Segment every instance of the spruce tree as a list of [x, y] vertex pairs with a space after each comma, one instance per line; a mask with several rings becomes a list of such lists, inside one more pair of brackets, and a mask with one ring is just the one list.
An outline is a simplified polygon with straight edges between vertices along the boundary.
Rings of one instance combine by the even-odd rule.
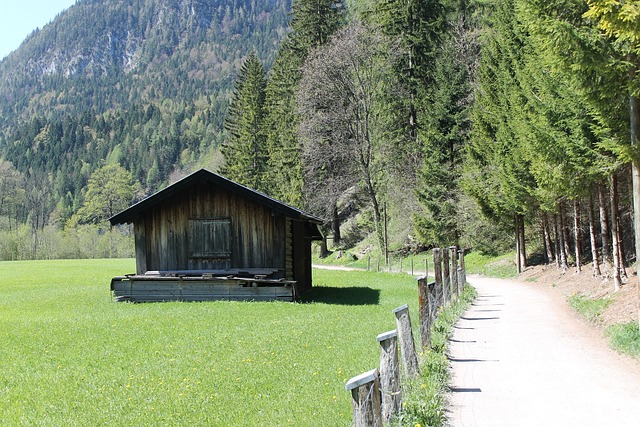
[[488, 18], [489, 27], [482, 42], [474, 106], [471, 112], [473, 125], [470, 143], [467, 147], [464, 182], [465, 189], [477, 202], [485, 215], [499, 223], [511, 223], [516, 236], [517, 264], [519, 268], [524, 267], [525, 255], [523, 237], [525, 216], [537, 208], [537, 202], [533, 195], [536, 183], [530, 173], [529, 162], [526, 153], [527, 146], [520, 143], [519, 127], [520, 115], [526, 106], [526, 99], [521, 90], [518, 76], [522, 68], [524, 51], [526, 44], [526, 34], [516, 11], [516, 0], [502, 0], [496, 3]]
[[302, 75], [302, 67], [311, 49], [327, 43], [331, 35], [344, 24], [345, 2], [338, 0], [298, 0], [293, 2], [291, 24], [292, 32], [288, 34], [277, 53], [266, 89], [266, 109], [265, 128], [268, 151], [268, 168], [269, 194], [292, 205], [299, 206], [303, 205], [303, 177], [300, 153], [301, 148], [298, 136], [299, 117], [296, 111], [295, 95]]
[[400, 125], [406, 132], [411, 141], [416, 141], [419, 124], [419, 119], [424, 107], [421, 103], [427, 87], [433, 83], [433, 69], [442, 38], [446, 29], [446, 19], [445, 8], [442, 0], [409, 0], [405, 1], [387, 0], [379, 0], [373, 5], [373, 10], [365, 14], [368, 21], [381, 27], [383, 33], [389, 37], [399, 39], [404, 57], [396, 69], [400, 81], [407, 89], [408, 95], [404, 101], [405, 115]]
[[266, 89], [266, 114], [265, 121], [266, 143], [268, 152], [267, 177], [269, 184], [269, 192], [273, 197], [295, 206], [302, 206], [303, 176], [299, 142], [297, 134], [299, 122], [299, 118], [296, 113], [295, 92], [301, 76], [302, 59], [291, 45], [291, 40], [287, 40], [281, 47], [274, 63]]
[[266, 79], [263, 66], [254, 51], [247, 58], [241, 68], [236, 79], [233, 97], [230, 102], [228, 111], [225, 121], [225, 128], [228, 133], [228, 139], [222, 146], [221, 150], [224, 157], [224, 164], [220, 171], [226, 177], [239, 183], [260, 191], [264, 191], [264, 178], [266, 158], [265, 146], [264, 117], [264, 108]]
[[459, 181], [462, 165], [464, 147], [469, 140], [470, 126], [469, 111], [472, 101], [472, 90], [473, 70], [478, 57], [477, 24], [474, 17], [474, 9], [467, 0], [462, 0], [455, 5], [448, 18], [448, 31], [439, 54], [435, 61], [432, 77], [434, 84], [427, 88], [425, 113], [418, 134], [418, 139], [422, 153], [422, 160], [416, 185], [418, 199], [423, 209], [414, 214], [414, 228], [420, 242], [427, 245], [446, 245], [458, 242], [461, 233], [457, 213], [461, 192]]

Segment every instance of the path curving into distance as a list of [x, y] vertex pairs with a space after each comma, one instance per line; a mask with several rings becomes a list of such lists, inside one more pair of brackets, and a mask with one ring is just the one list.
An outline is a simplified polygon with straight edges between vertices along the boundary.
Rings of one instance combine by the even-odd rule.
[[450, 425], [455, 427], [598, 426], [640, 426], [640, 368], [637, 363], [610, 350], [601, 336], [572, 312], [566, 303], [551, 295], [549, 291], [532, 284], [470, 276], [467, 280], [478, 290], [478, 298], [457, 323], [448, 351], [452, 372], [449, 417]]

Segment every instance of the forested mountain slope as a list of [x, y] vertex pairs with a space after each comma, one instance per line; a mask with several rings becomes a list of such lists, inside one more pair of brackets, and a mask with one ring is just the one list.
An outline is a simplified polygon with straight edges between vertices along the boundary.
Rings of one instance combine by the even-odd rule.
[[42, 29], [34, 31], [19, 48], [0, 63], [0, 109], [3, 128], [36, 115], [52, 118], [76, 114], [90, 110], [99, 113], [115, 108], [128, 108], [135, 104], [157, 102], [167, 99], [194, 100], [228, 90], [234, 77], [234, 70], [251, 49], [255, 49], [262, 60], [271, 61], [279, 42], [286, 30], [290, 2], [286, 0], [253, 1], [248, 0], [81, 0]]
[[76, 198], [91, 171], [97, 167], [99, 161], [108, 157], [122, 161], [147, 188], [153, 188], [158, 180], [162, 182], [182, 154], [184, 162], [199, 156], [202, 143], [208, 146], [219, 144], [226, 105], [236, 70], [252, 49], [268, 64], [272, 60], [276, 49], [286, 32], [290, 2], [286, 0], [254, 1], [245, 0], [81, 0], [42, 29], [34, 31], [19, 48], [0, 63], [0, 153], [23, 174], [46, 174], [72, 181], [63, 188], [56, 188], [58, 198], [66, 193]]

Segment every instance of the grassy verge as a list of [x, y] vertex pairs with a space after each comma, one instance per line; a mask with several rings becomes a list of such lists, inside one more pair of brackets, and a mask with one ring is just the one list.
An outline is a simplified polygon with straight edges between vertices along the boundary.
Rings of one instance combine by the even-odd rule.
[[447, 424], [446, 413], [448, 386], [450, 379], [449, 362], [446, 356], [446, 350], [448, 341], [451, 337], [454, 325], [478, 294], [472, 286], [466, 286], [460, 299], [450, 306], [441, 311], [432, 328], [432, 348], [421, 354], [421, 374], [419, 378], [405, 385], [402, 421], [402, 426], [443, 426]]
[[[640, 330], [637, 322], [633, 321], [627, 323], [611, 325], [605, 329], [605, 335], [608, 337], [610, 346], [617, 351], [636, 357], [640, 357]], [[592, 299], [580, 294], [574, 294], [568, 298], [569, 305], [586, 319], [591, 322], [598, 324], [602, 322], [602, 312], [613, 302], [609, 299]]]
[[613, 302], [609, 299], [593, 299], [578, 293], [572, 295], [567, 299], [571, 307], [579, 313], [586, 319], [591, 322], [598, 323], [602, 322], [602, 312]]
[[611, 346], [618, 351], [636, 357], [640, 357], [640, 333], [637, 322], [628, 322], [630, 323], [611, 325], [605, 332], [609, 338]]
[[426, 266], [424, 261], [428, 259], [429, 267], [433, 273], [432, 257], [431, 252], [427, 252], [418, 254], [404, 255], [394, 254], [390, 255], [390, 262], [387, 266], [383, 256], [374, 253], [370, 254], [361, 254], [350, 251], [338, 251], [332, 252], [329, 256], [322, 258], [319, 257], [318, 250], [313, 255], [313, 264], [330, 265], [338, 265], [343, 266], [376, 272], [409, 273], [413, 272], [415, 276], [424, 275]]
[[[402, 255], [398, 254], [390, 254], [390, 265], [386, 264], [383, 256], [377, 253], [361, 254], [354, 250], [336, 251], [323, 258], [319, 258], [319, 247], [315, 247], [313, 254], [313, 263], [324, 265], [338, 265], [365, 270], [396, 273], [401, 272], [409, 273], [413, 270], [414, 276], [423, 275], [427, 266], [433, 273], [433, 256], [431, 251], [415, 254]], [[513, 278], [517, 276], [515, 261], [515, 252], [497, 256], [489, 256], [473, 250], [465, 256], [465, 268], [469, 274], [480, 274], [486, 276], [500, 278]]]
[[512, 278], [517, 276], [516, 266], [514, 261], [515, 257], [515, 253], [511, 253], [498, 256], [490, 256], [482, 254], [478, 252], [471, 252], [465, 256], [465, 267], [468, 274], [480, 274], [486, 276], [500, 278]]
[[72, 260], [60, 261], [0, 262], [0, 417], [3, 426], [30, 425], [151, 425], [174, 426], [190, 425], [349, 426], [352, 415], [350, 394], [343, 389], [347, 379], [379, 365], [379, 347], [374, 337], [396, 327], [392, 309], [408, 302], [412, 313], [417, 313], [417, 283], [408, 275], [314, 270], [315, 289], [300, 303], [225, 302], [137, 304], [113, 303], [109, 291], [109, 278], [136, 270], [132, 260]]

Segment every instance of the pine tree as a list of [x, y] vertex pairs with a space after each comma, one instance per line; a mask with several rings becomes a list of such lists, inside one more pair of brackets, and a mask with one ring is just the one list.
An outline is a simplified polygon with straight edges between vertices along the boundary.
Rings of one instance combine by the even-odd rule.
[[637, 149], [640, 142], [640, 8], [639, 1], [616, 1], [588, 0], [589, 10], [585, 13], [586, 17], [597, 20], [598, 26], [608, 36], [614, 39], [613, 45], [618, 49], [615, 56], [623, 64], [621, 71], [626, 74], [621, 80], [626, 87], [626, 93], [629, 97], [630, 139], [630, 148], [627, 152], [626, 160], [631, 162], [632, 168], [633, 190], [633, 197], [636, 259], [640, 254], [640, 155]]
[[270, 184], [269, 193], [276, 198], [294, 206], [302, 206], [303, 176], [299, 142], [297, 133], [300, 120], [296, 112], [295, 97], [295, 92], [301, 76], [302, 59], [291, 45], [288, 40], [281, 46], [272, 69], [266, 89], [266, 114], [265, 121], [266, 143], [268, 152], [267, 177]]
[[422, 153], [422, 161], [417, 182], [417, 196], [423, 210], [414, 214], [414, 228], [421, 243], [428, 245], [446, 245], [457, 242], [461, 234], [457, 212], [461, 192], [459, 181], [462, 165], [464, 147], [469, 140], [470, 126], [469, 111], [472, 101], [471, 83], [474, 77], [472, 72], [478, 57], [477, 36], [477, 24], [473, 18], [474, 10], [467, 0], [461, 0], [448, 17], [449, 29], [435, 63], [432, 77], [434, 84], [428, 88], [425, 112], [418, 135]]
[[264, 108], [266, 79], [263, 66], [255, 52], [251, 52], [241, 67], [236, 80], [234, 92], [225, 121], [225, 128], [228, 132], [228, 139], [223, 145], [221, 150], [225, 160], [221, 173], [230, 179], [259, 191], [264, 191], [264, 178], [266, 158], [264, 123]]
[[288, 34], [277, 53], [266, 89], [266, 110], [265, 127], [268, 152], [268, 168], [269, 194], [292, 205], [299, 206], [303, 205], [303, 171], [300, 153], [301, 148], [298, 136], [299, 117], [296, 110], [295, 94], [302, 76], [302, 68], [310, 49], [321, 46], [329, 41], [332, 34], [344, 24], [345, 2], [330, 0], [298, 0], [293, 2], [291, 24], [292, 32]]
[[401, 128], [405, 129], [411, 142], [416, 140], [419, 127], [419, 120], [424, 107], [420, 101], [425, 94], [425, 90], [433, 83], [433, 67], [446, 27], [446, 19], [445, 8], [442, 0], [409, 0], [405, 1], [387, 0], [380, 0], [375, 3], [372, 11], [366, 13], [366, 19], [370, 22], [381, 26], [382, 33], [392, 38], [399, 38], [404, 57], [396, 69], [401, 83], [407, 88], [408, 94], [405, 100], [405, 111], [404, 122], [399, 124]]
[[344, 0], [294, 0], [292, 4], [292, 18], [290, 24], [293, 31], [293, 39], [301, 57], [305, 58], [310, 49], [322, 46], [328, 42], [333, 33], [344, 24], [344, 12], [346, 6]]
[[520, 113], [526, 108], [526, 99], [521, 91], [518, 77], [523, 65], [526, 42], [526, 34], [516, 12], [516, 0], [503, 0], [496, 3], [488, 18], [489, 27], [482, 42], [475, 102], [471, 113], [473, 125], [471, 141], [468, 146], [465, 167], [464, 188], [477, 202], [485, 215], [497, 222], [513, 224], [517, 252], [517, 265], [520, 269], [525, 265], [524, 236], [524, 216], [537, 209], [537, 202], [533, 195], [536, 183], [530, 173], [527, 146], [522, 144], [518, 125], [521, 120]]

